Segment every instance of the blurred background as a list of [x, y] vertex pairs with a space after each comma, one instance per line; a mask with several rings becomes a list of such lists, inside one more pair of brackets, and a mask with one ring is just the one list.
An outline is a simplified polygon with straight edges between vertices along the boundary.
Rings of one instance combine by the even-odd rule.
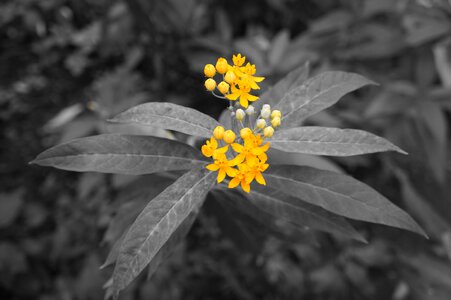
[[258, 74], [266, 77], [263, 91], [297, 67], [309, 62], [312, 75], [329, 69], [356, 72], [378, 82], [379, 86], [365, 88], [345, 97], [338, 105], [309, 119], [307, 124], [345, 128], [360, 128], [385, 137], [408, 152], [408, 156], [387, 153], [343, 158], [310, 157], [298, 155], [273, 156], [274, 161], [304, 164], [349, 174], [367, 183], [409, 212], [428, 231], [429, 240], [407, 232], [366, 223], [353, 223], [370, 242], [365, 244], [316, 232], [294, 237], [290, 232], [265, 232], [240, 209], [219, 207], [212, 194], [187, 238], [148, 281], [144, 273], [121, 295], [121, 299], [403, 299], [434, 300], [451, 299], [451, 177], [449, 117], [451, 109], [451, 2], [444, 0], [299, 0], [223, 1], [201, 0], [1, 0], [0, 8], [0, 299], [103, 299], [103, 287], [111, 275], [111, 267], [100, 269], [110, 250], [149, 199], [149, 194], [156, 195], [174, 180], [170, 177], [146, 176], [138, 178], [91, 173], [75, 173], [27, 165], [29, 161], [46, 148], [77, 137], [110, 132], [157, 135], [183, 140], [187, 137], [149, 128], [111, 126], [104, 120], [136, 104], [152, 101], [167, 101], [196, 108], [217, 118], [226, 105], [203, 90], [203, 65], [215, 62], [217, 57], [239, 52], [257, 65]]

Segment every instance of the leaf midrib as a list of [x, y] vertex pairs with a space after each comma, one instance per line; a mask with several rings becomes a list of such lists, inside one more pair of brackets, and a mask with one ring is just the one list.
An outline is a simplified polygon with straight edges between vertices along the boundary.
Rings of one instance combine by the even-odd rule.
[[126, 153], [122, 154], [118, 153], [107, 153], [103, 154], [99, 153], [85, 153], [83, 154], [68, 155], [60, 156], [53, 156], [32, 161], [32, 163], [38, 163], [47, 160], [51, 159], [66, 158], [71, 158], [87, 156], [121, 156], [142, 157], [146, 157], [171, 158], [179, 160], [196, 161], [204, 163], [207, 163], [207, 161], [198, 159], [192, 159], [180, 156], [157, 155], [147, 154], [134, 154]]
[[[213, 129], [205, 127], [195, 123], [191, 123], [185, 120], [170, 116], [166, 115], [162, 115], [154, 113], [134, 112], [132, 113], [135, 115], [140, 115], [151, 116], [155, 117], [171, 119], [185, 123], [206, 131], [209, 132]], [[113, 118], [110, 122], [127, 123], [133, 123], [144, 124], [142, 123], [132, 119], [129, 120], [131, 121], [120, 121], [117, 119]], [[159, 127], [158, 124], [150, 124], [146, 121], [145, 125]]]

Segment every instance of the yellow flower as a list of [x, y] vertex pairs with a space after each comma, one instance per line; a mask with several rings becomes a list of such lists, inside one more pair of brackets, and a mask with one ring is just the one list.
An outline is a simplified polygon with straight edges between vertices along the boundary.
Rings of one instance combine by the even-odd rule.
[[270, 165], [266, 163], [266, 158], [262, 159], [261, 159], [256, 158], [252, 159], [247, 162], [248, 168], [246, 176], [246, 180], [249, 184], [255, 179], [258, 183], [262, 185], [266, 185], [266, 182], [262, 174], [269, 166]]
[[239, 143], [234, 143], [231, 145], [234, 151], [238, 153], [237, 158], [251, 160], [258, 156], [258, 157], [263, 158], [267, 157], [265, 153], [269, 148], [270, 144], [266, 143], [265, 145], [261, 146], [261, 139], [259, 134], [256, 138], [252, 133], [248, 138], [244, 139], [244, 145], [238, 144]]
[[241, 73], [242, 71], [241, 80], [248, 82], [248, 83], [252, 89], [260, 89], [260, 88], [257, 83], [262, 81], [266, 78], [262, 77], [253, 76], [256, 72], [256, 68], [254, 64], [247, 63], [245, 67], [240, 68]]
[[205, 88], [209, 91], [213, 91], [216, 87], [216, 81], [214, 79], [210, 78], [205, 81]]
[[204, 72], [205, 76], [209, 77], [213, 77], [216, 73], [216, 71], [215, 67], [211, 64], [206, 64], [204, 68]]
[[228, 63], [226, 59], [221, 57], [220, 59], [219, 57], [216, 63], [216, 69], [219, 74], [223, 74], [226, 73], [229, 67]]
[[243, 162], [236, 158], [232, 160], [228, 160], [225, 154], [221, 153], [219, 153], [214, 156], [214, 163], [212, 164], [207, 165], [206, 168], [211, 171], [218, 171], [217, 182], [219, 183], [223, 181], [227, 175], [230, 177], [235, 177], [238, 172], [238, 170], [234, 168], [233, 167]]
[[219, 140], [222, 140], [224, 135], [224, 127], [220, 126], [218, 126], [214, 129], [213, 133], [214, 137]]
[[218, 85], [218, 90], [223, 94], [227, 94], [229, 90], [229, 86], [230, 87], [228, 83], [224, 81], [221, 81]]
[[226, 98], [233, 101], [237, 100], [239, 98], [240, 105], [245, 108], [247, 108], [249, 104], [249, 100], [251, 102], [255, 101], [259, 99], [257, 96], [249, 94], [250, 90], [251, 92], [251, 88], [246, 82], [240, 81], [238, 83], [238, 88], [234, 83], [231, 87], [231, 94], [226, 95]]
[[241, 56], [240, 52], [239, 54], [235, 55], [233, 55], [232, 60], [235, 66], [240, 67], [244, 64], [245, 60], [245, 56]]
[[234, 188], [238, 186], [239, 185], [241, 185], [241, 188], [247, 193], [251, 192], [250, 191], [250, 184], [246, 179], [246, 175], [248, 172], [248, 166], [244, 164], [240, 164], [239, 166], [238, 164], [238, 169], [233, 176], [229, 176], [234, 178], [229, 182], [228, 188]]
[[223, 137], [224, 141], [228, 144], [230, 144], [234, 142], [236, 137], [235, 133], [231, 130], [228, 130], [224, 132], [224, 136]]
[[223, 153], [227, 152], [228, 148], [228, 145], [218, 149], [218, 145], [217, 140], [213, 137], [211, 137], [210, 140], [207, 140], [205, 145], [202, 146], [201, 149], [202, 154], [207, 157], [210, 157], [217, 153]]

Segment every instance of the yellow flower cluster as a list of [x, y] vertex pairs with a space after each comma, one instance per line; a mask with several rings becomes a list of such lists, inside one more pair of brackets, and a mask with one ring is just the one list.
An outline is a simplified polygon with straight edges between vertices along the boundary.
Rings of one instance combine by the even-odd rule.
[[[213, 158], [214, 162], [206, 166], [207, 170], [218, 172], [217, 181], [219, 183], [223, 181], [227, 175], [230, 179], [228, 187], [233, 189], [239, 185], [245, 192], [249, 192], [251, 183], [255, 180], [260, 184], [267, 185], [262, 174], [270, 165], [266, 163], [267, 159], [266, 153], [271, 145], [268, 142], [263, 145], [263, 139], [260, 134], [255, 134], [255, 132], [249, 128], [241, 128], [239, 140], [243, 143], [235, 142], [236, 137], [232, 130], [224, 130], [223, 126], [219, 126], [214, 129], [213, 135], [202, 147], [201, 149], [204, 156]], [[234, 158], [229, 160], [227, 156], [228, 151], [231, 155], [235, 155]], [[218, 147], [223, 141], [226, 145]]]
[[[256, 68], [254, 64], [248, 63], [244, 65], [246, 58], [240, 54], [233, 55], [232, 59], [233, 65], [229, 65], [226, 59], [221, 57], [217, 60], [216, 65], [210, 64], [205, 65], [204, 70], [204, 75], [209, 78], [205, 82], [205, 86], [207, 90], [213, 92], [217, 88], [220, 93], [224, 95], [226, 99], [233, 101], [239, 100], [240, 105], [245, 108], [247, 108], [250, 102], [256, 101], [260, 97], [250, 94], [252, 90], [256, 90], [260, 89], [257, 83], [263, 81], [265, 77], [254, 76], [256, 72]], [[213, 78], [217, 73], [222, 75], [222, 80], [217, 86], [215, 81]]]

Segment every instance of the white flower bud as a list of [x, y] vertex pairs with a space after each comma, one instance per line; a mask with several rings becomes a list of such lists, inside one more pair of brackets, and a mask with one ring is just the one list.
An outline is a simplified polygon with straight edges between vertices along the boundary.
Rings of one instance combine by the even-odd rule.
[[236, 114], [236, 119], [240, 121], [243, 120], [246, 114], [245, 113], [242, 109], [237, 109]]
[[270, 109], [264, 108], [261, 111], [261, 116], [266, 119], [270, 117], [271, 113]]
[[247, 115], [253, 115], [255, 112], [255, 110], [253, 106], [251, 105], [249, 105], [245, 112], [246, 112]]
[[271, 108], [269, 104], [264, 104], [262, 108], [262, 110], [270, 110]]

